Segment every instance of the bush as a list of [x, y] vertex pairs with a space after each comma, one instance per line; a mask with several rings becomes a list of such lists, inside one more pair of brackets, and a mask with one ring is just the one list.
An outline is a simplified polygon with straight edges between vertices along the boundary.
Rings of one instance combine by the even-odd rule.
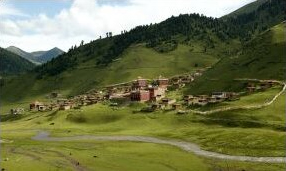
[[68, 115], [67, 116], [67, 120], [70, 121], [78, 123], [85, 123], [87, 121], [85, 116], [82, 114], [70, 114]]

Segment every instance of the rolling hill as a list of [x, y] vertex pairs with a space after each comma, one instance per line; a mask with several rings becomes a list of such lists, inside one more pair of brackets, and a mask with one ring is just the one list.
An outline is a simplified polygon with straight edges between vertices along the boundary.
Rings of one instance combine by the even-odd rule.
[[50, 50], [46, 51], [40, 51], [32, 52], [30, 53], [23, 50], [19, 48], [14, 46], [11, 46], [5, 49], [20, 56], [26, 59], [35, 64], [39, 65], [43, 63], [45, 63], [49, 61], [53, 58], [55, 58], [64, 53], [65, 52], [56, 47]]
[[[123, 34], [103, 39], [99, 39], [87, 44], [71, 48], [68, 52], [63, 54], [47, 63], [37, 67], [34, 72], [18, 78], [6, 81], [2, 89], [2, 101], [10, 102], [21, 101], [29, 99], [38, 98], [52, 91], [57, 90], [66, 95], [73, 95], [81, 93], [93, 88], [115, 83], [132, 80], [138, 76], [153, 78], [160, 75], [169, 76], [192, 71], [198, 69], [213, 66], [212, 68], [204, 78], [211, 80], [214, 74], [223, 76], [235, 65], [237, 65], [235, 74], [240, 73], [240, 76], [246, 76], [251, 70], [246, 68], [254, 64], [258, 67], [272, 62], [266, 55], [262, 60], [255, 60], [252, 52], [261, 55], [257, 49], [267, 50], [270, 55], [280, 55], [286, 52], [283, 51], [279, 54], [274, 54], [277, 48], [281, 48], [281, 44], [266, 47], [272, 33], [276, 35], [276, 31], [270, 31], [266, 33], [268, 29], [280, 23], [284, 20], [285, 2], [281, 0], [274, 0], [263, 3], [254, 11], [246, 9], [249, 13], [238, 15], [234, 17], [217, 19], [196, 14], [187, 14], [176, 17], [172, 17], [158, 24], [139, 26]], [[271, 79], [271, 73], [276, 76], [280, 73], [279, 78], [282, 78], [281, 71], [281, 64], [273, 65], [276, 69], [269, 67], [264, 68], [259, 73], [261, 78], [268, 75]], [[210, 84], [206, 84], [196, 91], [204, 91], [204, 87], [220, 88], [225, 87], [230, 84], [222, 83], [221, 87]], [[239, 66], [246, 62], [250, 57], [256, 62]], [[259, 43], [254, 42], [261, 38], [265, 43], [260, 46]], [[196, 84], [212, 83], [202, 79]], [[273, 63], [283, 62], [280, 56], [278, 56], [279, 60]], [[233, 64], [230, 61], [237, 58], [238, 61]], [[225, 78], [234, 79], [230, 76], [225, 76]], [[249, 47], [255, 47], [255, 51]], [[254, 68], [254, 72], [259, 70]], [[12, 95], [17, 92], [17, 96]]]
[[[239, 78], [272, 79], [286, 81], [286, 48], [286, 24], [284, 20], [285, 14], [285, 0], [261, 0], [246, 6], [225, 17], [217, 19], [196, 14], [188, 14], [172, 17], [158, 24], [139, 26], [123, 34], [93, 41], [87, 44], [72, 48], [68, 51], [35, 68], [31, 72], [15, 77], [5, 77], [0, 84], [0, 96], [1, 144], [2, 170], [157, 170], [193, 170], [202, 171], [206, 170], [237, 171], [249, 170], [256, 171], [286, 171], [285, 161], [285, 90], [282, 85], [275, 85], [264, 90], [240, 94], [238, 99], [209, 104], [201, 107], [185, 105], [182, 96], [189, 94], [207, 94], [214, 91], [245, 91], [245, 82], [233, 80]], [[146, 78], [154, 78], [161, 75], [166, 77], [194, 71], [199, 69], [206, 69], [202, 76], [183, 88], [175, 91], [170, 90], [166, 92], [166, 97], [177, 100], [175, 104], [181, 104], [177, 111], [166, 108], [146, 113], [141, 110], [151, 104], [137, 102], [117, 104], [105, 99], [95, 104], [67, 110], [30, 111], [29, 103], [36, 100], [48, 103], [85, 92], [93, 88], [100, 88], [107, 85], [133, 80], [139, 76]], [[0, 60], [4, 53], [12, 59], [25, 60], [21, 57], [0, 48]], [[52, 92], [57, 92], [63, 95], [58, 98], [47, 96]], [[18, 114], [11, 114], [11, 109], [26, 109]], [[43, 56], [45, 51], [31, 53], [38, 57]], [[81, 96], [83, 103], [86, 97]]]
[[35, 67], [34, 64], [25, 59], [24, 59], [21, 57], [2, 48], [0, 48], [0, 74], [3, 75], [9, 75], [23, 73], [34, 68]]

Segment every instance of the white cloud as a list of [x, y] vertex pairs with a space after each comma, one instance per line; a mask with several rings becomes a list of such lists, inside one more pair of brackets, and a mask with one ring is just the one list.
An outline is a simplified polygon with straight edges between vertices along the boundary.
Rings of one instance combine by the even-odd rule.
[[[161, 21], [168, 18], [173, 15], [178, 15], [182, 13], [202, 13], [208, 16], [219, 17], [228, 13], [243, 5], [254, 0], [182, 0], [134, 0], [124, 1], [124, 4], [114, 3], [110, 0], [106, 3], [102, 3], [102, 0], [74, 0], [70, 8], [68, 9], [64, 9], [59, 13], [50, 18], [44, 14], [40, 14], [37, 16], [21, 18], [14, 21], [10, 19], [0, 20], [0, 46], [6, 47], [12, 45], [17, 46], [27, 51], [44, 50], [52, 48], [56, 46], [66, 50], [77, 42], [77, 44], [82, 40], [88, 41], [96, 39], [102, 34], [104, 37], [106, 31], [111, 31], [117, 34], [124, 29], [128, 30], [138, 25], [153, 23]], [[14, 8], [5, 6], [0, 6], [0, 11], [3, 10], [1, 15], [10, 15], [14, 12], [20, 15], [20, 11]]]
[[0, 17], [3, 16], [23, 16], [27, 17], [29, 15], [24, 14], [20, 11], [18, 10], [14, 7], [13, 6], [3, 2], [0, 2]]

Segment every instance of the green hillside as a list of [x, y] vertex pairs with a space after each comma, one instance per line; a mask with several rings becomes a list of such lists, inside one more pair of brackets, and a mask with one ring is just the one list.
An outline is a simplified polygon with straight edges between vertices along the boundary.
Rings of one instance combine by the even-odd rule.
[[[42, 97], [52, 91], [57, 90], [67, 95], [82, 93], [87, 91], [95, 87], [132, 80], [140, 76], [148, 78], [155, 78], [161, 75], [166, 76], [171, 76], [192, 71], [210, 66], [217, 62], [218, 58], [207, 53], [203, 53], [194, 51], [190, 51], [191, 47], [186, 45], [181, 45], [174, 51], [163, 54], [159, 53], [154, 50], [147, 48], [143, 44], [139, 44], [130, 47], [122, 54], [118, 60], [113, 62], [111, 65], [101, 68], [96, 65], [93, 59], [82, 63], [72, 70], [62, 73], [54, 77], [47, 77], [44, 79], [37, 80], [36, 75], [29, 74], [18, 79], [14, 79], [6, 82], [6, 85], [2, 89], [3, 101], [11, 102], [16, 101], [40, 97]], [[10, 96], [16, 92], [18, 96]], [[200, 51], [199, 46], [196, 50]]]
[[0, 75], [6, 75], [17, 74], [25, 72], [29, 70], [31, 70], [35, 67], [32, 63], [25, 59], [4, 49], [2, 48], [0, 48]]
[[[176, 17], [172, 17], [158, 24], [139, 26], [123, 34], [93, 41], [87, 44], [82, 44], [78, 47], [72, 47], [68, 52], [63, 54], [47, 63], [37, 67], [34, 72], [17, 78], [18, 79], [5, 80], [0, 92], [2, 96], [1, 101], [6, 102], [24, 101], [36, 98], [43, 97], [52, 91], [59, 91], [65, 95], [75, 95], [100, 86], [127, 81], [134, 79], [138, 76], [153, 78], [160, 75], [167, 76], [175, 75], [210, 66], [220, 61], [217, 66], [222, 65], [223, 61], [232, 60], [228, 57], [236, 56], [241, 51], [241, 47], [250, 39], [270, 26], [275, 25], [283, 21], [283, 5], [284, 1], [278, 0], [273, 0], [271, 3], [265, 2], [254, 15], [259, 17], [253, 17], [252, 14], [246, 15], [242, 15], [226, 20], [220, 19], [216, 19], [197, 14], [187, 14]], [[260, 73], [264, 74], [268, 69]], [[272, 15], [268, 16], [265, 15], [272, 13]], [[262, 23], [263, 27], [258, 23]], [[267, 47], [271, 51], [271, 47]], [[220, 72], [225, 73], [221, 69]], [[17, 96], [13, 95], [17, 92]]]
[[240, 90], [242, 87], [244, 85], [237, 81], [233, 81], [234, 79], [239, 78], [246, 78], [269, 79], [285, 80], [286, 68], [286, 52], [285, 45], [286, 41], [285, 28], [285, 23], [281, 23], [260, 35], [246, 44], [243, 49], [238, 55], [223, 59], [207, 72], [189, 88], [188, 92], [193, 93], [208, 93], [212, 91], [231, 91]]
[[[183, 96], [189, 94], [207, 94], [222, 91], [244, 91], [246, 81], [236, 81], [237, 78], [285, 80], [286, 72], [286, 25], [284, 21], [286, 7], [285, 0], [260, 0], [244, 7], [225, 17], [218, 19], [197, 14], [188, 14], [172, 17], [160, 23], [140, 26], [122, 34], [92, 41], [77, 47], [72, 47], [66, 52], [28, 73], [15, 77], [4, 77], [0, 85], [0, 112], [1, 146], [0, 153], [2, 158], [0, 162], [2, 170], [101, 170], [106, 171], [160, 170], [221, 171], [285, 171], [286, 167], [284, 161], [275, 159], [285, 157], [285, 120], [285, 90], [282, 83], [262, 90], [257, 90], [251, 93], [241, 93], [238, 99], [222, 101], [201, 106], [185, 105]], [[203, 75], [181, 89], [166, 91], [166, 97], [177, 100], [174, 104], [180, 104], [177, 110], [171, 109], [172, 105], [149, 112], [141, 110], [152, 104], [129, 101], [123, 104], [101, 98], [96, 104], [79, 106], [66, 110], [58, 109], [39, 111], [29, 109], [29, 103], [38, 100], [47, 104], [58, 99], [47, 96], [52, 92], [57, 92], [67, 97], [80, 94], [94, 88], [100, 89], [104, 86], [133, 80], [139, 76], [152, 79], [161, 75], [167, 77], [194, 71], [205, 68]], [[20, 114], [11, 114], [11, 109], [19, 110]], [[50, 133], [51, 138], [45, 137], [45, 133]], [[80, 101], [85, 102], [84, 97]]]
[[[178, 44], [192, 44], [195, 42], [199, 41], [205, 52], [209, 50], [216, 49], [215, 54], [221, 57], [229, 56], [236, 52], [240, 48], [239, 44], [243, 44], [250, 40], [258, 34], [282, 22], [285, 18], [286, 2], [283, 0], [272, 0], [261, 4], [256, 10], [248, 13], [239, 15], [225, 19], [223, 18], [218, 19], [197, 14], [182, 14], [176, 17], [172, 16], [172, 17], [160, 23], [147, 25], [138, 26], [127, 32], [125, 31], [118, 35], [112, 37], [112, 32], [109, 37], [93, 41], [85, 45], [82, 44], [78, 47], [73, 47], [65, 54], [45, 65], [40, 66], [35, 71], [38, 72], [39, 77], [48, 76], [54, 76], [80, 65], [83, 61], [87, 61], [93, 59], [97, 66], [105, 66], [110, 64], [120, 56], [129, 47], [135, 44], [146, 43], [146, 47], [151, 48], [161, 53], [165, 53], [175, 50], [178, 46]], [[224, 52], [218, 51], [217, 46], [221, 47], [221, 42], [230, 45], [223, 48]], [[232, 44], [234, 40], [238, 42], [236, 44]]]

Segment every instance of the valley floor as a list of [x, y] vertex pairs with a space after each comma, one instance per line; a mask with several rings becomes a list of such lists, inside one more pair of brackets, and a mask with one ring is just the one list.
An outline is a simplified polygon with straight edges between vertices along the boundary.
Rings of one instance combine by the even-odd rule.
[[[151, 113], [133, 113], [141, 108], [141, 104], [135, 103], [129, 106], [111, 107], [103, 103], [82, 108], [78, 110], [27, 113], [16, 117], [7, 118], [1, 125], [1, 139], [5, 142], [1, 142], [1, 167], [10, 170], [125, 170], [190, 170], [194, 171], [209, 170], [286, 170], [286, 163], [252, 162], [245, 162], [215, 158], [197, 155], [193, 152], [189, 153], [179, 148], [167, 145], [169, 143], [158, 144], [142, 142], [112, 141], [95, 141], [88, 139], [79, 140], [72, 136], [136, 136], [153, 137], [159, 140], [164, 139], [176, 139], [176, 141], [192, 142], [199, 145], [203, 151], [210, 151], [216, 153], [234, 156], [257, 157], [285, 157], [285, 91], [273, 103], [262, 108], [254, 109], [239, 109], [219, 112], [208, 115], [200, 115], [193, 113], [178, 116], [175, 111], [158, 111]], [[248, 105], [268, 102], [282, 90], [274, 87], [264, 92], [258, 92], [227, 105]], [[30, 139], [38, 134], [41, 130], [50, 132], [52, 137], [70, 137], [72, 141], [55, 142], [51, 141], [37, 141]]]

